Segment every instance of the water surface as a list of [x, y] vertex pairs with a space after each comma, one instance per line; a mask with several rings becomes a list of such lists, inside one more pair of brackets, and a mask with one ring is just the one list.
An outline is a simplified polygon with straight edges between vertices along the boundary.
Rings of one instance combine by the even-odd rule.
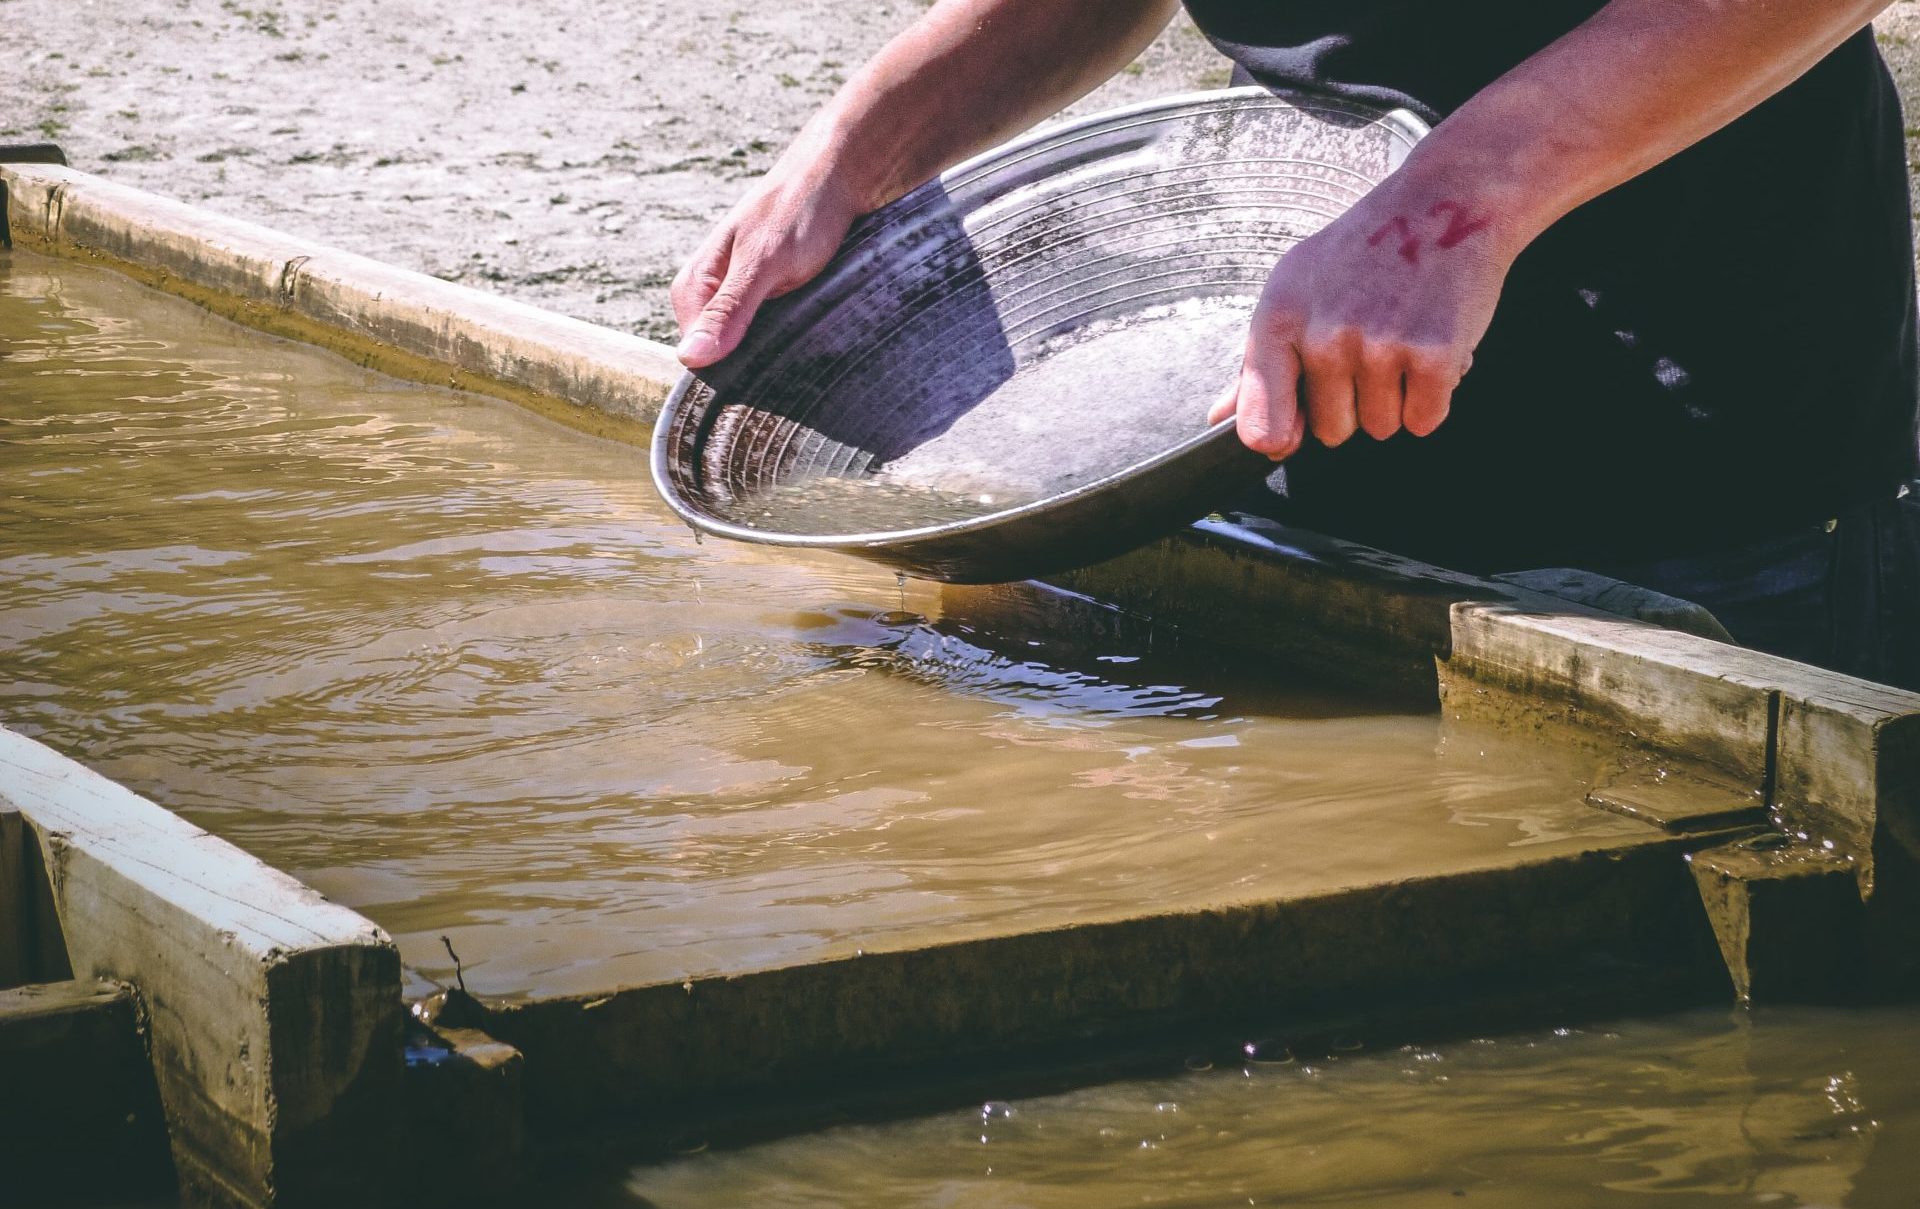
[[1920, 1197], [1920, 1033], [1911, 1007], [1868, 1011], [1773, 1009], [1752, 1014], [1714, 1010], [1586, 1028], [1307, 1057], [1282, 1064], [1245, 1062], [1230, 1052], [1193, 1056], [1213, 1067], [1103, 1085], [1061, 1095], [1002, 1101], [882, 1125], [846, 1125], [734, 1150], [708, 1150], [567, 1191], [568, 1203], [599, 1206], [932, 1207], [1067, 1209], [1114, 1206], [1361, 1206], [1378, 1209], [1460, 1206], [1493, 1209], [1791, 1209], [1795, 1206], [1906, 1209]]
[[416, 976], [450, 980], [449, 938], [476, 993], [504, 996], [576, 992], [1174, 905], [1312, 891], [1629, 840], [1639, 825], [1579, 805], [1579, 779], [1546, 759], [1269, 672], [1169, 661], [1137, 648], [1068, 652], [1038, 633], [967, 621], [935, 592], [849, 559], [693, 539], [650, 490], [640, 450], [591, 440], [494, 401], [393, 382], [311, 349], [251, 334], [98, 270], [16, 254], [0, 263], [0, 716], [351, 905], [392, 931]]

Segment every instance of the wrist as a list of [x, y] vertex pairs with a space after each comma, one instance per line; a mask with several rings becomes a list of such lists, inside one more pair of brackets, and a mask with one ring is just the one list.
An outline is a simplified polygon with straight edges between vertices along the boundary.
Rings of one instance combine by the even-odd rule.
[[915, 174], [915, 165], [901, 146], [901, 130], [877, 120], [872, 108], [844, 95], [816, 114], [799, 133], [782, 162], [791, 161], [792, 170], [814, 187], [844, 198], [857, 214], [867, 214], [899, 198], [923, 181], [928, 173]]
[[1430, 141], [1441, 137], [1438, 128], [1380, 188], [1381, 201], [1399, 213], [1426, 218], [1444, 217], [1452, 223], [1456, 242], [1466, 242], [1469, 227], [1473, 245], [1506, 265], [1561, 215], [1537, 181], [1528, 181], [1506, 158], [1480, 149], [1461, 149]]
[[1554, 223], [1608, 186], [1606, 140], [1581, 107], [1572, 105], [1558, 91], [1535, 82], [1510, 77], [1491, 84], [1440, 123], [1416, 147], [1395, 177], [1405, 177], [1409, 187], [1427, 195], [1459, 197], [1492, 218], [1496, 242], [1510, 257], [1516, 255]]

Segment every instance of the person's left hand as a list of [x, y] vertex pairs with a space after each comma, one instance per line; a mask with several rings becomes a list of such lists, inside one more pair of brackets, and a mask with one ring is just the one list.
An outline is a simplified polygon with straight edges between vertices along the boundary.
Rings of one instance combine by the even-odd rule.
[[1490, 321], [1507, 271], [1517, 253], [1496, 215], [1463, 196], [1396, 177], [1385, 181], [1359, 204], [1284, 255], [1271, 274], [1255, 311], [1240, 376], [1210, 408], [1209, 425], [1235, 415], [1241, 441], [1278, 461], [1296, 452], [1308, 431], [1326, 446], [1339, 445], [1360, 430], [1380, 441], [1402, 430], [1425, 437], [1447, 417], [1452, 395]]

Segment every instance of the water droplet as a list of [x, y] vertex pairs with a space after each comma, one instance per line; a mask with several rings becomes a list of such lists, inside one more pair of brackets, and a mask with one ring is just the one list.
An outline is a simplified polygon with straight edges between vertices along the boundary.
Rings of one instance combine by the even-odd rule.
[[981, 1108], [981, 1118], [986, 1119], [1006, 1119], [1014, 1115], [1014, 1109], [1009, 1103], [1001, 1101], [986, 1101]]
[[1245, 1043], [1241, 1050], [1249, 1062], [1265, 1065], [1284, 1065], [1294, 1061], [1295, 1057], [1290, 1048], [1276, 1040], [1270, 1039], [1261, 1039]]
[[1188, 1071], [1199, 1072], [1210, 1071], [1213, 1067], [1213, 1062], [1204, 1055], [1192, 1055], [1185, 1059], [1184, 1066]]
[[681, 1156], [689, 1156], [704, 1152], [708, 1147], [707, 1139], [690, 1136], [681, 1136], [673, 1139], [668, 1143], [668, 1148], [673, 1154]]
[[1331, 1043], [1331, 1048], [1336, 1051], [1343, 1052], [1355, 1052], [1361, 1050], [1364, 1046], [1363, 1042], [1356, 1038], [1344, 1037], [1336, 1037]]

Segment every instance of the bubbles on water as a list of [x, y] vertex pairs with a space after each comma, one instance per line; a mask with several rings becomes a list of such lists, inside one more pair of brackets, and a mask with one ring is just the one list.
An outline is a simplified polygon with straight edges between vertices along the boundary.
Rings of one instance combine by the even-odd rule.
[[1191, 1072], [1203, 1072], [1213, 1070], [1213, 1061], [1204, 1055], [1190, 1055], [1185, 1059], [1184, 1064], [1185, 1069]]
[[1258, 1065], [1285, 1065], [1293, 1063], [1296, 1059], [1290, 1047], [1274, 1039], [1258, 1039], [1242, 1044], [1242, 1053], [1248, 1062]]
[[1012, 1105], [1004, 1101], [990, 1100], [982, 1104], [979, 1111], [982, 1132], [978, 1135], [980, 1144], [989, 1144], [993, 1138], [992, 1130], [996, 1123], [1007, 1121], [1015, 1115], [1015, 1110]]

